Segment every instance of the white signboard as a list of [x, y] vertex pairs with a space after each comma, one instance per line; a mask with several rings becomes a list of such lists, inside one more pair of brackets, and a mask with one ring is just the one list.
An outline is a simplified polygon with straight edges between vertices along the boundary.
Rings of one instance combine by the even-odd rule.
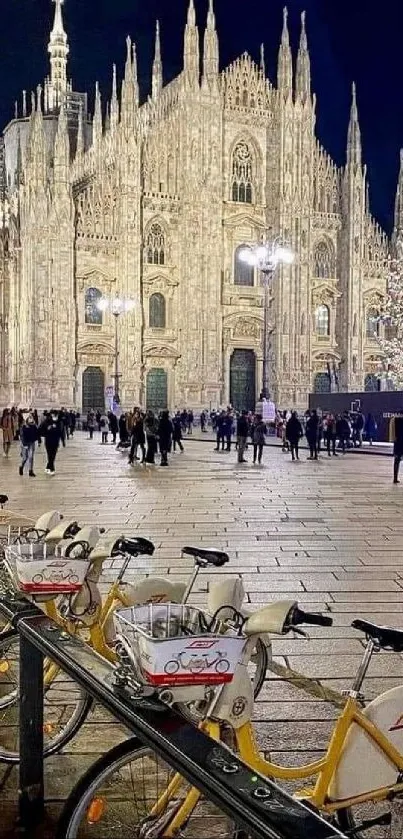
[[276, 418], [276, 408], [275, 403], [266, 399], [262, 399], [262, 414], [264, 422], [274, 423]]

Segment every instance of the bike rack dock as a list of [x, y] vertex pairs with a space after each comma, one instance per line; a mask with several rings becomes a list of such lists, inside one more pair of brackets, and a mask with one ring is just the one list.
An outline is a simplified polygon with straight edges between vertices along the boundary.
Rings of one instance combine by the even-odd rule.
[[147, 746], [151, 748], [224, 812], [251, 836], [257, 839], [347, 839], [342, 833], [304, 805], [295, 800], [271, 781], [252, 771], [224, 745], [213, 740], [196, 728], [183, 717], [157, 700], [131, 698], [129, 689], [119, 690], [113, 685], [113, 667], [83, 642], [68, 634], [27, 601], [6, 596], [0, 598], [0, 611], [18, 630], [20, 637], [20, 754], [19, 813], [20, 831], [31, 836], [33, 825], [41, 824], [44, 814], [43, 704], [43, 657], [50, 657], [63, 671]]

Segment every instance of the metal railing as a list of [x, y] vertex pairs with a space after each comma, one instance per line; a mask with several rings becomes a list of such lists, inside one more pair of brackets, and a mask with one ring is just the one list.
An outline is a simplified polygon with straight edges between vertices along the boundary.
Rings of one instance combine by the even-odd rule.
[[343, 834], [307, 807], [295, 800], [271, 781], [253, 771], [224, 745], [210, 738], [179, 714], [157, 700], [131, 697], [129, 688], [118, 689], [113, 680], [114, 668], [81, 640], [70, 635], [26, 601], [3, 595], [0, 599], [0, 611], [20, 633], [20, 716], [19, 817], [20, 827], [29, 836], [34, 825], [40, 824], [44, 816], [43, 704], [44, 693], [43, 676], [44, 657], [49, 657], [78, 685], [106, 709], [140, 740], [183, 776], [207, 798], [229, 816], [252, 837], [259, 839], [345, 839]]

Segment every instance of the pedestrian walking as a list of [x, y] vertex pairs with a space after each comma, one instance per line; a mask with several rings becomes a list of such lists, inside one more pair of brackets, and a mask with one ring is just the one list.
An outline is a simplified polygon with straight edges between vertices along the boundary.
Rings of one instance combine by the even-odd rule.
[[172, 420], [173, 430], [172, 438], [173, 444], [173, 451], [176, 452], [176, 444], [182, 453], [184, 451], [184, 447], [182, 441], [182, 428], [180, 412], [178, 411], [175, 415]]
[[133, 414], [133, 418], [131, 436], [131, 447], [129, 457], [129, 462], [132, 466], [135, 460], [139, 460], [137, 453], [138, 448], [140, 448], [142, 453], [141, 462], [144, 463], [146, 458], [145, 444], [146, 440], [144, 426], [144, 418], [140, 410], [136, 408]]
[[108, 417], [106, 414], [102, 414], [99, 423], [99, 427], [101, 431], [101, 443], [103, 444], [107, 444], [108, 442], [108, 438], [109, 422]]
[[310, 452], [308, 460], [318, 460], [318, 434], [319, 418], [316, 410], [314, 409], [310, 414], [306, 422], [306, 436]]
[[155, 456], [157, 452], [158, 421], [155, 416], [153, 410], [148, 410], [145, 416], [144, 423], [144, 428], [146, 436], [147, 446], [147, 451], [145, 459], [145, 462], [149, 464], [155, 464]]
[[286, 424], [285, 429], [286, 440], [288, 441], [293, 461], [299, 460], [299, 442], [303, 435], [303, 428], [296, 411], [292, 411], [291, 415]]
[[219, 415], [218, 414], [215, 421], [216, 435], [216, 446], [215, 451], [220, 451], [220, 443], [223, 451], [224, 450], [225, 438], [225, 412], [221, 411]]
[[39, 432], [40, 436], [43, 437], [47, 454], [47, 465], [45, 470], [46, 474], [55, 475], [55, 460], [60, 443], [62, 440], [62, 435], [63, 431], [61, 425], [58, 412], [50, 412], [40, 427]]
[[345, 415], [341, 416], [339, 415], [336, 419], [336, 433], [342, 453], [345, 454], [348, 446], [348, 442], [350, 438], [351, 432], [349, 421]]
[[223, 427], [223, 431], [226, 442], [226, 451], [229, 452], [231, 451], [231, 446], [234, 420], [232, 412], [229, 408], [224, 416]]
[[127, 417], [126, 413], [122, 413], [119, 418], [118, 426], [119, 434], [119, 439], [118, 448], [123, 449], [128, 447], [128, 440], [129, 436], [127, 422]]
[[0, 426], [2, 431], [3, 445], [3, 457], [8, 458], [11, 445], [14, 439], [14, 429], [13, 418], [11, 412], [8, 408], [5, 408], [1, 417]]
[[200, 420], [201, 432], [206, 432], [207, 430], [206, 426], [207, 422], [207, 412], [203, 410], [202, 409], [200, 416]]
[[264, 422], [261, 414], [256, 414], [252, 427], [253, 455], [253, 463], [255, 464], [257, 459], [259, 464], [261, 464], [264, 445], [265, 445], [265, 436], [267, 432], [267, 428]]
[[173, 426], [169, 416], [169, 411], [163, 410], [161, 416], [158, 428], [158, 434], [161, 459], [160, 466], [168, 466], [168, 453], [171, 449], [173, 430]]
[[191, 435], [193, 431], [194, 415], [193, 411], [191, 409], [188, 413], [187, 418], [188, 434]]
[[377, 424], [375, 419], [371, 413], [369, 413], [366, 418], [364, 426], [364, 431], [366, 440], [372, 446], [377, 433]]
[[93, 440], [93, 436], [96, 423], [96, 419], [94, 411], [90, 409], [87, 414], [87, 427], [89, 435], [89, 439]]
[[29, 475], [31, 477], [36, 477], [34, 470], [34, 462], [35, 446], [39, 435], [37, 426], [33, 414], [30, 412], [27, 416], [20, 430], [21, 456], [21, 461], [19, 469], [20, 476], [22, 476], [24, 472], [24, 468], [27, 462], [28, 463]]
[[403, 456], [403, 412], [398, 416], [394, 417], [392, 421], [394, 426], [392, 426], [394, 445], [394, 460], [393, 483], [396, 484], [400, 483], [399, 478], [400, 463]]
[[112, 444], [116, 444], [116, 438], [118, 431], [118, 421], [116, 416], [111, 410], [108, 414], [108, 424], [109, 430], [112, 436]]
[[332, 414], [328, 414], [325, 421], [324, 434], [324, 439], [326, 443], [328, 457], [334, 456], [337, 457], [338, 455], [336, 451], [337, 429], [336, 417]]
[[246, 447], [249, 430], [249, 426], [247, 412], [246, 410], [243, 410], [238, 418], [237, 423], [237, 439], [238, 459], [238, 463], [245, 463], [247, 462], [244, 456], [245, 451]]

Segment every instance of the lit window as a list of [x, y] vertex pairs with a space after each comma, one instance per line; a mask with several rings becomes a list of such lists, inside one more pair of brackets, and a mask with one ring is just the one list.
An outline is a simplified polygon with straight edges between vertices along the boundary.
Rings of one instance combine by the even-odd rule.
[[315, 331], [316, 335], [321, 336], [329, 336], [330, 332], [330, 314], [329, 307], [323, 304], [318, 306], [315, 312]]

